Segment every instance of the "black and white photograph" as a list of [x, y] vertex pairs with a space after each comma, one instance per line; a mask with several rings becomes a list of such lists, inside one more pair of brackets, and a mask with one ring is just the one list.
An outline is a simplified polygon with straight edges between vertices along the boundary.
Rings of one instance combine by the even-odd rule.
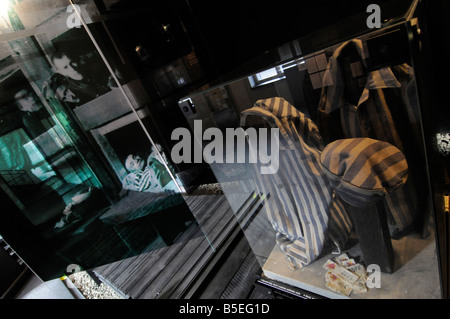
[[[25, 223], [47, 244], [41, 247], [46, 253], [54, 252], [57, 261], [54, 266], [64, 273], [55, 273], [53, 269], [40, 275], [48, 280], [66, 274], [69, 265], [76, 265], [76, 269], [88, 270], [107, 264], [165, 248], [188, 239], [204, 236], [183, 197], [184, 185], [166, 154], [171, 153], [160, 139], [152, 121], [144, 119], [146, 126], [140, 126], [134, 109], [151, 117], [146, 107], [149, 100], [141, 81], [125, 79], [112, 61], [107, 61], [84, 28], [71, 28], [66, 27], [44, 28], [32, 36], [2, 42], [0, 67], [1, 145], [0, 165], [2, 188], [20, 211]], [[26, 30], [34, 20], [28, 14], [30, 9], [28, 1], [19, 1], [5, 19], [6, 27]], [[31, 254], [31, 263], [39, 261], [39, 250]], [[48, 8], [56, 14], [56, 22], [61, 8]]]

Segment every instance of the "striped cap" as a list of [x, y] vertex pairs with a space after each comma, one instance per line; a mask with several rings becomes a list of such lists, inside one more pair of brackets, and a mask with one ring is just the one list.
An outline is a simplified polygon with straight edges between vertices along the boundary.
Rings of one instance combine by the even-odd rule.
[[388, 143], [368, 138], [349, 138], [335, 141], [327, 145], [324, 149], [321, 155], [321, 162], [324, 172], [330, 181], [337, 194], [345, 201], [350, 204], [357, 207], [368, 206], [379, 200], [385, 195], [390, 193], [405, 183], [408, 175], [408, 164], [403, 154], [399, 149]]

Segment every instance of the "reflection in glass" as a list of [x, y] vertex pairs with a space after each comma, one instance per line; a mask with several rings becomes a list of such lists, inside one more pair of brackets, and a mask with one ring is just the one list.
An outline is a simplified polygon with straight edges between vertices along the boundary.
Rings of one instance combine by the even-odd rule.
[[[239, 118], [242, 128], [280, 128], [280, 168], [275, 175], [259, 174], [259, 166], [265, 165], [262, 161], [254, 168], [250, 164], [214, 163], [210, 165], [226, 196], [263, 271], [262, 279], [280, 285], [285, 284], [335, 298], [343, 294], [352, 298], [431, 298], [440, 298], [438, 267], [429, 190], [427, 186], [423, 143], [414, 71], [408, 53], [391, 65], [374, 65], [362, 49], [372, 38], [368, 36], [342, 43], [284, 63], [295, 67], [283, 68], [283, 74], [273, 82], [255, 83], [265, 76], [276, 76], [274, 68], [184, 97], [179, 104], [190, 102], [197, 112], [184, 112], [193, 130], [195, 121], [201, 120], [205, 128], [216, 127], [224, 131], [228, 127], [235, 127], [235, 120], [223, 125], [208, 99], [214, 92], [227, 92], [226, 96], [215, 94], [215, 105], [224, 105]], [[337, 289], [332, 283], [332, 274], [324, 270], [327, 264], [335, 264], [340, 258], [364, 268], [375, 265], [381, 273], [381, 289]], [[329, 168], [323, 163], [324, 149], [332, 153], [333, 162], [340, 174], [347, 173], [346, 168], [356, 177], [350, 181], [323, 173]], [[381, 151], [356, 143], [361, 140], [366, 142], [375, 141], [383, 146]], [[378, 202], [361, 204], [370, 194], [383, 194]], [[436, 136], [442, 151], [446, 151], [444, 133]], [[397, 180], [391, 176], [399, 177], [400, 182], [390, 189], [388, 184]], [[382, 187], [375, 187], [373, 181], [378, 179], [382, 181]], [[253, 147], [263, 153], [261, 142]], [[411, 288], [411, 277], [419, 289]], [[401, 150], [393, 154], [387, 151], [391, 148]], [[404, 157], [406, 158], [408, 173], [406, 178]], [[403, 164], [391, 164], [397, 160]], [[353, 203], [349, 198], [358, 198]]]
[[[9, 4], [7, 15], [0, 18], [1, 33], [23, 31], [38, 25], [42, 29], [34, 35], [3, 41], [0, 48], [0, 149], [0, 186], [16, 204], [49, 246], [41, 249], [50, 249], [68, 265], [75, 264], [84, 269], [88, 269], [195, 238], [204, 236], [178, 188], [182, 181], [172, 179], [176, 172], [168, 159], [151, 121], [147, 121], [149, 134], [159, 142], [153, 146], [142, 126], [133, 125], [131, 131], [111, 129], [103, 135], [98, 130], [116, 121], [137, 124], [137, 114], [148, 114], [147, 104], [149, 100], [141, 83], [135, 79], [125, 79], [116, 67], [114, 77], [109, 71], [96, 48], [83, 28], [67, 29], [65, 18], [59, 15], [70, 4], [62, 1], [48, 8], [50, 26], [45, 29], [44, 15], [29, 16], [29, 11], [33, 4], [29, 1], [1, 1]], [[141, 152], [143, 166], [131, 167], [128, 158], [137, 159]], [[126, 82], [120, 90], [113, 78]], [[62, 276], [64, 269], [50, 276]], [[140, 111], [135, 115], [130, 107], [134, 107]]]

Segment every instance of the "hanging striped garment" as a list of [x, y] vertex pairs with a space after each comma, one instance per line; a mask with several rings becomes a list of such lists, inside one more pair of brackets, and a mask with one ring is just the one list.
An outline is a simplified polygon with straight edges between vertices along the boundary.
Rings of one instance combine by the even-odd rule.
[[[414, 134], [406, 133], [405, 126], [407, 122], [419, 123], [417, 105], [402, 105], [401, 101], [395, 101], [395, 105], [389, 106], [387, 96], [393, 92], [398, 92], [406, 98], [405, 88], [411, 89], [411, 85], [408, 86], [400, 82], [394, 73], [398, 75], [405, 74], [404, 79], [409, 78], [414, 74], [407, 64], [391, 68], [387, 67], [371, 72], [367, 72], [367, 78], [362, 88], [362, 92], [356, 105], [348, 101], [348, 90], [351, 90], [344, 75], [344, 68], [351, 68], [351, 65], [342, 65], [343, 58], [350, 47], [356, 51], [363, 69], [367, 71], [362, 41], [354, 39], [342, 44], [334, 53], [330, 60], [324, 78], [329, 85], [322, 89], [319, 111], [327, 114], [339, 112], [340, 124], [345, 138], [367, 137], [378, 140], [387, 142], [397, 147], [406, 157], [409, 163], [413, 161], [414, 149], [410, 147], [406, 147], [405, 143], [409, 142], [409, 146], [417, 147], [421, 140], [410, 142]], [[412, 225], [418, 214], [418, 195], [415, 190], [414, 179], [414, 172], [424, 168], [419, 165], [409, 165], [411, 169], [407, 183], [399, 189], [385, 197], [385, 202], [390, 220], [402, 231]], [[394, 115], [406, 108], [405, 115], [394, 121]], [[332, 132], [327, 132], [327, 136], [337, 136]], [[321, 126], [321, 131], [327, 128]], [[413, 97], [412, 93], [407, 97]], [[416, 180], [422, 180], [423, 176]], [[423, 174], [418, 172], [417, 176]], [[412, 101], [402, 101], [408, 103]]]
[[[241, 126], [246, 127], [253, 117], [264, 120], [270, 127], [279, 129], [280, 137], [279, 170], [274, 174], [260, 174], [260, 163], [255, 165], [255, 181], [258, 192], [271, 195], [266, 197], [266, 209], [268, 218], [276, 232], [276, 242], [291, 263], [300, 267], [307, 265], [316, 259], [321, 253], [328, 237], [340, 251], [344, 248], [352, 228], [352, 223], [340, 198], [334, 194], [333, 190], [327, 178], [324, 174], [320, 162], [320, 155], [323, 148], [321, 137], [315, 124], [282, 98], [271, 98], [257, 101], [253, 108], [241, 112]], [[252, 149], [257, 149], [258, 145], [250, 145]]]

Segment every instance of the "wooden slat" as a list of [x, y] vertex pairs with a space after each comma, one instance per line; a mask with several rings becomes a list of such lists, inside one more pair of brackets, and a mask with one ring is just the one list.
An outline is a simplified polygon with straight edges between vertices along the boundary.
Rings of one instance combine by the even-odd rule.
[[176, 244], [103, 266], [95, 269], [96, 273], [103, 279], [125, 295], [135, 299], [142, 298], [177, 298], [198, 274], [214, 253], [210, 245], [217, 249], [235, 225], [234, 215], [224, 195], [200, 195], [198, 196], [186, 196], [185, 200], [199, 224], [201, 229], [193, 232], [194, 226], [190, 227], [191, 231], [187, 231], [178, 239]]
[[[115, 286], [122, 286], [127, 279], [133, 275], [133, 273], [137, 267], [141, 267], [143, 263], [145, 263], [148, 258], [151, 258], [152, 251], [148, 252], [144, 252], [136, 256], [125, 259], [120, 261], [96, 268], [96, 272], [111, 284]], [[178, 239], [178, 241], [188, 240], [193, 235], [189, 233], [189, 229], [184, 232], [183, 237]], [[195, 207], [203, 201], [200, 199], [196, 198], [191, 200], [191, 204], [195, 206]], [[191, 229], [196, 227], [192, 226]]]
[[253, 253], [249, 251], [244, 261], [230, 282], [221, 296], [220, 299], [244, 299], [248, 298], [252, 290], [253, 284], [256, 279], [256, 275], [260, 270], [260, 266]]
[[[223, 258], [229, 254], [231, 248], [235, 254], [236, 237], [242, 237], [242, 228], [235, 223], [235, 227], [230, 228], [231, 231], [223, 232], [228, 234], [223, 239], [219, 248], [205, 265], [202, 271], [198, 272], [196, 277], [191, 282], [182, 293], [178, 292], [179, 288], [183, 288], [183, 285], [179, 285], [170, 298], [198, 298], [199, 294], [205, 287], [205, 280], [210, 280], [212, 274], [217, 272], [218, 267], [223, 263]], [[232, 194], [228, 193], [226, 197], [231, 206], [235, 216], [235, 221], [240, 220], [243, 215], [253, 214], [252, 211], [253, 194], [246, 194], [242, 193], [238, 194]], [[219, 276], [222, 277], [223, 269], [222, 269]], [[236, 249], [239, 253], [239, 248]]]
[[152, 251], [133, 257], [129, 260], [125, 260], [114, 269], [112, 273], [108, 276], [110, 283], [116, 286], [120, 289], [122, 284], [128, 280], [128, 278], [132, 277], [136, 270], [144, 264], [150, 258], [154, 258], [153, 254], [156, 250], [152, 250]]
[[116, 262], [101, 266], [96, 268], [96, 272], [112, 279], [114, 278], [114, 273], [117, 274], [123, 274], [120, 270], [121, 267], [126, 268], [131, 266], [135, 262], [139, 262], [143, 259], [148, 258], [148, 254], [151, 254], [151, 252], [144, 252], [144, 253], [122, 260]]
[[[209, 242], [204, 240], [201, 246], [194, 250], [183, 263], [183, 271], [176, 272], [173, 276], [160, 291], [160, 298], [177, 298], [183, 292], [182, 288], [187, 286], [198, 274], [214, 253], [209, 246]], [[215, 249], [218, 249], [231, 231], [236, 225], [236, 221], [227, 201], [220, 207], [227, 210], [223, 213], [215, 212], [216, 217], [214, 221], [213, 230], [209, 233], [207, 233], [208, 238]]]
[[[152, 258], [155, 259], [158, 257], [153, 255], [155, 254], [159, 255], [164, 253], [167, 248], [160, 238], [160, 248], [156, 249], [152, 247], [150, 251], [143, 253], [139, 255], [119, 262], [115, 265], [115, 269], [112, 270], [112, 273], [108, 274], [108, 279], [110, 283], [119, 288], [123, 286], [125, 282], [127, 282], [129, 278], [133, 277], [135, 272], [142, 267], [148, 266], [148, 260]], [[186, 241], [195, 236], [201, 236], [198, 232], [198, 228], [194, 222], [177, 240], [177, 242], [181, 242]], [[158, 245], [152, 245], [153, 247]]]
[[[201, 227], [208, 238], [195, 238], [187, 242], [182, 249], [170, 255], [170, 260], [160, 259], [157, 266], [164, 265], [163, 271], [159, 271], [161, 268], [153, 266], [150, 270], [153, 275], [158, 274], [153, 280], [151, 285], [138, 285], [138, 289], [133, 289], [130, 293], [144, 299], [159, 298], [165, 286], [172, 282], [178, 278], [189, 275], [191, 271], [192, 263], [202, 264], [201, 256], [206, 253], [209, 257], [213, 252], [209, 240], [214, 247], [216, 238], [215, 234], [222, 231], [222, 228], [213, 228], [217, 225], [226, 223], [225, 213], [229, 210], [229, 206], [224, 198], [221, 196], [205, 202], [204, 209], [208, 211], [202, 218], [201, 223]], [[205, 206], [209, 203], [213, 205]], [[194, 215], [197, 213], [193, 211]]]
[[[142, 287], [151, 284], [154, 279], [174, 257], [186, 244], [186, 240], [173, 245], [153, 251], [151, 256], [138, 268], [136, 270], [129, 278], [121, 283], [117, 283], [119, 289], [124, 293], [128, 295], [132, 298], [137, 298]], [[194, 237], [198, 238], [199, 232]]]
[[240, 238], [233, 248], [233, 251], [228, 251], [222, 258], [217, 268], [217, 273], [221, 274], [217, 276], [213, 276], [208, 282], [203, 282], [199, 293], [192, 298], [201, 299], [207, 298], [210, 299], [219, 299], [233, 278], [250, 251], [250, 248], [243, 234], [240, 234]]

